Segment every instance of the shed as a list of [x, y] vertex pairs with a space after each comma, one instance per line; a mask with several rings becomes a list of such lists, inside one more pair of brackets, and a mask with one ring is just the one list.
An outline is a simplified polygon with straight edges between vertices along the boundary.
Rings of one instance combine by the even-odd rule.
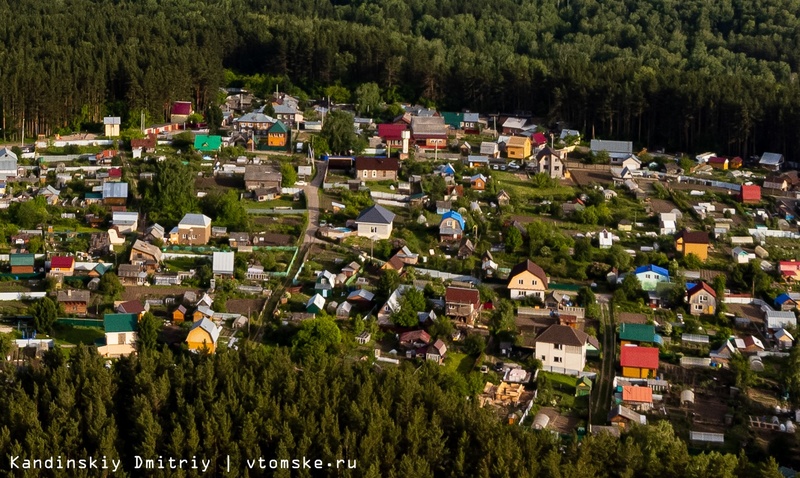
[[592, 381], [588, 377], [584, 376], [579, 378], [576, 384], [576, 391], [575, 396], [578, 397], [587, 396], [591, 394], [592, 386]]
[[545, 429], [548, 425], [550, 421], [550, 417], [543, 412], [539, 412], [535, 417], [533, 423], [533, 429], [537, 430], [541, 430]]
[[681, 405], [687, 405], [694, 404], [695, 400], [694, 392], [688, 389], [681, 392], [680, 397]]

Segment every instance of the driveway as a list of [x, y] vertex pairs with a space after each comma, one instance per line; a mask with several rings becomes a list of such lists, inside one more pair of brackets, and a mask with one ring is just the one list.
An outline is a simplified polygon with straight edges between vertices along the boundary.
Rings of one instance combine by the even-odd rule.
[[316, 170], [316, 174], [311, 183], [304, 187], [304, 193], [306, 198], [306, 202], [308, 214], [308, 224], [303, 239], [302, 246], [316, 242], [322, 242], [317, 239], [316, 234], [319, 227], [319, 208], [320, 204], [319, 197], [319, 191], [324, 179], [327, 166], [327, 162], [323, 161], [315, 161]]

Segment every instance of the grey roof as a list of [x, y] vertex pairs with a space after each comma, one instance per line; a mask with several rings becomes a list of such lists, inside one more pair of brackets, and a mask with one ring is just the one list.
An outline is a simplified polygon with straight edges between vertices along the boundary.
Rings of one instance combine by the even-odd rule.
[[361, 213], [355, 222], [378, 224], [392, 224], [395, 217], [395, 214], [378, 204], [376, 204], [361, 212]]
[[493, 154], [499, 150], [499, 146], [497, 143], [489, 142], [482, 142], [480, 146], [480, 150], [481, 154]]
[[237, 122], [241, 122], [264, 123], [275, 123], [276, 121], [275, 119], [267, 115], [260, 113], [248, 113], [232, 121]]
[[138, 221], [138, 212], [125, 212], [115, 211], [112, 215], [112, 223], [116, 225], [119, 224], [132, 224]]
[[199, 327], [208, 332], [211, 338], [213, 344], [216, 344], [220, 334], [220, 330], [213, 322], [213, 321], [207, 318], [204, 318], [192, 324], [191, 331]]
[[103, 185], [102, 195], [103, 193], [103, 199], [116, 198], [128, 198], [128, 184], [124, 182], [105, 182]]
[[478, 122], [479, 120], [479, 114], [477, 113], [464, 113], [463, 117], [463, 121], [466, 122]]
[[121, 118], [119, 117], [104, 117], [103, 121], [104, 125], [120, 125], [121, 123]]
[[154, 257], [156, 261], [160, 262], [162, 258], [162, 252], [159, 248], [154, 245], [137, 239], [132, 247], [132, 251], [140, 251], [145, 253]]
[[90, 298], [90, 291], [86, 290], [72, 290], [60, 291], [58, 292], [57, 297], [57, 302], [89, 302]]
[[214, 274], [232, 274], [234, 270], [234, 259], [235, 255], [234, 252], [213, 252], [213, 264], [212, 268]]
[[781, 164], [783, 160], [783, 155], [778, 153], [764, 152], [758, 164], [765, 165], [776, 165], [776, 166]]
[[180, 226], [196, 226], [205, 227], [211, 225], [211, 219], [203, 214], [187, 213], [179, 223]]
[[630, 154], [633, 150], [632, 142], [628, 141], [613, 141], [592, 139], [591, 142], [591, 148], [592, 152], [606, 151], [609, 153], [623, 153]]
[[417, 135], [424, 134], [430, 134], [447, 135], [446, 126], [443, 117], [424, 117], [416, 116], [412, 118], [411, 127], [413, 133]]
[[[0, 148], [0, 159], [5, 160], [9, 160], [9, 161], [13, 160], [13, 169], [16, 169], [16, 165], [18, 158], [16, 154], [10, 149], [6, 147], [2, 147], [4, 148]], [[0, 169], [5, 169], [1, 165]]]
[[467, 162], [472, 163], [489, 163], [489, 158], [485, 156], [479, 155], [469, 155], [467, 158]]
[[510, 128], [521, 129], [526, 124], [527, 120], [522, 118], [508, 117], [501, 127]]
[[289, 105], [284, 104], [282, 105], [274, 105], [273, 108], [275, 114], [297, 114], [298, 112], [297, 108], [293, 107]]
[[245, 175], [244, 177], [245, 181], [273, 181], [280, 182], [282, 179], [282, 173], [269, 165], [247, 165], [245, 168]]

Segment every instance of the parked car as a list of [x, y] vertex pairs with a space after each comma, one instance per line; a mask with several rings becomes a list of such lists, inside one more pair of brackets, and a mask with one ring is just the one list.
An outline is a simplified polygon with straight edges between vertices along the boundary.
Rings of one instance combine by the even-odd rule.
[[309, 184], [305, 181], [301, 180], [295, 182], [295, 186], [306, 186]]

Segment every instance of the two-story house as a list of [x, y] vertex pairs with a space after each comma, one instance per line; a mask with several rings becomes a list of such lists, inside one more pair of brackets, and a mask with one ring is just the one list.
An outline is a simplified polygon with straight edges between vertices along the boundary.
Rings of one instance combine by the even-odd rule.
[[530, 157], [532, 153], [532, 145], [529, 138], [520, 136], [511, 136], [506, 143], [506, 151], [508, 159], [520, 159], [524, 160]]
[[544, 300], [545, 294], [548, 287], [548, 278], [543, 269], [532, 261], [528, 259], [526, 261], [516, 265], [511, 271], [509, 275], [508, 289], [512, 300], [524, 299], [528, 297], [535, 297]]
[[359, 157], [355, 158], [355, 177], [362, 181], [396, 181], [399, 168], [398, 158]]
[[447, 126], [443, 118], [439, 116], [431, 116], [427, 117], [415, 116], [411, 120], [411, 130], [413, 139], [416, 144], [427, 149], [445, 149], [447, 145]]
[[704, 282], [701, 281], [697, 283], [687, 291], [687, 301], [691, 314], [697, 316], [705, 314], [714, 314], [716, 311], [716, 301], [717, 299], [715, 290], [710, 286]]
[[389, 239], [392, 233], [395, 214], [379, 204], [375, 204], [361, 212], [355, 222], [357, 226], [357, 236], [364, 237], [379, 239]]
[[622, 376], [632, 378], [654, 378], [657, 374], [659, 358], [659, 349], [654, 347], [622, 346], [620, 349], [620, 364], [622, 368]]
[[57, 295], [57, 302], [62, 305], [65, 313], [69, 315], [86, 316], [90, 298], [90, 292], [87, 290], [80, 290], [71, 289], [63, 291], [59, 291]]
[[658, 283], [670, 283], [670, 277], [669, 272], [667, 269], [651, 264], [650, 265], [640, 266], [635, 269], [634, 273], [640, 283], [643, 290], [646, 291], [654, 291], [657, 289]]
[[403, 145], [403, 132], [407, 131], [407, 126], [402, 123], [397, 124], [387, 123], [385, 124], [379, 124], [377, 127], [379, 136], [388, 149], [397, 151], [402, 149]]
[[184, 245], [203, 245], [207, 244], [211, 236], [211, 218], [201, 214], [187, 213], [175, 228], [171, 230], [169, 236], [169, 241], [171, 244]]
[[194, 322], [191, 327], [188, 335], [186, 341], [189, 350], [195, 352], [200, 352], [215, 353], [218, 340], [220, 333], [220, 328], [216, 326], [212, 320], [206, 317]]
[[245, 132], [253, 134], [255, 136], [265, 136], [272, 125], [276, 123], [277, 120], [265, 114], [256, 112], [251, 112], [233, 120], [234, 129], [240, 132]]
[[586, 364], [586, 355], [589, 336], [582, 331], [565, 325], [552, 325], [536, 337], [534, 347], [534, 356], [542, 362], [542, 369], [546, 371], [571, 375], [579, 375], [583, 370]]
[[162, 259], [162, 251], [154, 245], [137, 239], [133, 244], [129, 258], [129, 262], [132, 264], [142, 266], [149, 272], [154, 272], [158, 269], [158, 265]]
[[452, 211], [447, 211], [442, 216], [439, 226], [440, 241], [453, 241], [460, 240], [463, 235], [465, 227], [465, 221], [459, 212]]
[[136, 352], [138, 317], [134, 314], [104, 314], [105, 345], [98, 347], [98, 352], [105, 357], [117, 357], [129, 355]]
[[102, 186], [102, 201], [104, 205], [111, 206], [125, 206], [128, 198], [128, 183], [122, 182], [105, 182]]
[[267, 133], [267, 147], [282, 149], [286, 147], [289, 141], [289, 134], [290, 136], [289, 128], [283, 122], [279, 120], [270, 127]]
[[462, 321], [468, 324], [472, 324], [479, 317], [482, 306], [479, 291], [475, 289], [456, 287], [451, 287], [446, 288], [445, 297], [445, 306], [446, 316], [456, 320]]
[[551, 178], [556, 179], [563, 179], [565, 176], [565, 171], [564, 161], [566, 158], [566, 152], [559, 150], [553, 150], [548, 146], [544, 146], [536, 155], [536, 172], [540, 174], [545, 174]]
[[69, 277], [74, 275], [75, 261], [74, 257], [64, 256], [55, 256], [51, 258], [50, 270], [48, 275], [53, 276]]

